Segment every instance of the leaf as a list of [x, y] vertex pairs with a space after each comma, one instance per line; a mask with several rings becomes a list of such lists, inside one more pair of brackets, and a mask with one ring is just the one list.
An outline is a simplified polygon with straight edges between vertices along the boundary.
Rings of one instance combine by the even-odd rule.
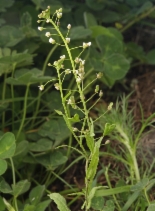
[[38, 152], [42, 152], [47, 151], [52, 149], [53, 142], [51, 140], [44, 138], [41, 139], [35, 143], [30, 143], [29, 146], [29, 150], [31, 151]]
[[93, 14], [88, 12], [84, 12], [84, 19], [86, 27], [88, 28], [95, 25], [98, 25], [96, 20]]
[[93, 10], [97, 10], [95, 11], [102, 10], [105, 6], [103, 2], [103, 1], [90, 0], [86, 0], [86, 2], [87, 6], [91, 8]]
[[0, 159], [0, 175], [4, 174], [7, 169], [7, 162], [4, 160]]
[[3, 193], [7, 193], [5, 194], [9, 193], [12, 193], [12, 190], [9, 184], [2, 178], [2, 180], [0, 182], [0, 191]]
[[30, 182], [27, 181], [29, 180], [22, 180], [20, 181], [14, 185], [12, 185], [13, 193], [11, 194], [15, 195], [13, 196], [17, 198], [18, 196], [28, 191], [30, 187]]
[[60, 115], [64, 115], [63, 114], [61, 111], [57, 110], [55, 110], [56, 113]]
[[4, 159], [9, 158], [10, 158], [14, 155], [16, 147], [15, 141], [15, 137], [13, 133], [8, 132], [4, 134], [0, 139], [0, 158]]
[[[55, 110], [55, 111], [60, 110], [60, 113], [63, 109], [60, 93], [57, 91], [53, 91], [49, 93], [46, 93], [46, 104], [51, 111], [54, 111]], [[63, 115], [61, 114], [57, 113], [60, 115]], [[56, 110], [54, 109], [58, 109]]]
[[146, 57], [148, 64], [154, 65], [155, 63], [155, 49], [153, 49], [147, 53]]
[[24, 36], [22, 32], [17, 28], [12, 26], [6, 25], [2, 27], [1, 26], [0, 35], [0, 46], [3, 47], [12, 47], [19, 43], [20, 41], [24, 39]]
[[96, 210], [103, 210], [104, 203], [105, 201], [103, 197], [94, 197], [91, 202], [91, 206], [94, 210], [98, 211]]
[[[88, 196], [88, 201], [87, 201], [87, 208], [89, 211], [93, 197], [95, 196], [95, 192], [96, 192], [96, 190], [100, 189], [102, 187], [98, 186], [98, 187], [93, 187], [90, 192]], [[101, 209], [103, 208], [103, 203]], [[96, 197], [96, 198], [100, 198], [100, 197]], [[103, 200], [103, 201], [105, 201]], [[102, 198], [103, 199], [103, 198]]]
[[3, 198], [3, 201], [8, 210], [9, 211], [15, 211], [15, 209], [9, 204], [5, 198]]
[[83, 39], [91, 35], [92, 31], [90, 29], [86, 29], [82, 26], [79, 26], [71, 28], [70, 32], [70, 36], [71, 40]]
[[91, 137], [89, 133], [85, 135], [87, 145], [91, 153], [92, 151], [93, 153], [94, 147], [94, 138], [92, 136]]
[[43, 185], [39, 185], [35, 187], [34, 187], [31, 191], [29, 195], [29, 199], [32, 205], [37, 205], [40, 201], [43, 195], [45, 190], [45, 186]]
[[70, 210], [67, 206], [65, 198], [58, 193], [52, 193], [48, 195], [52, 200], [56, 203], [59, 210], [60, 211], [70, 211]]
[[43, 201], [39, 203], [36, 207], [37, 211], [45, 211], [45, 210], [49, 204], [50, 204], [51, 200], [45, 200], [47, 201]]
[[113, 201], [112, 200], [108, 200], [107, 199], [106, 204], [103, 209], [105, 210], [103, 211], [114, 211], [115, 210], [115, 206]]
[[0, 211], [4, 211], [5, 209], [5, 205], [2, 197], [0, 195]]
[[104, 68], [103, 72], [110, 78], [114, 80], [118, 80], [123, 78], [126, 74], [130, 67], [130, 63], [125, 57], [125, 56], [117, 54], [113, 54], [111, 57], [107, 58], [107, 61], [105, 58], [104, 64]]
[[35, 205], [31, 205], [27, 204], [24, 206], [24, 210], [22, 211], [36, 211], [36, 206]]
[[18, 143], [17, 144], [16, 150], [14, 156], [14, 157], [17, 156], [22, 155], [23, 158], [27, 153], [29, 150], [29, 142], [27, 141], [22, 141]]
[[80, 115], [76, 114], [71, 118], [68, 118], [69, 121], [73, 123], [78, 122], [80, 122], [79, 116]]
[[14, 4], [14, 0], [8, 0], [6, 1], [0, 1], [0, 12], [5, 12], [6, 10], [6, 8], [10, 7]]
[[132, 204], [133, 206], [134, 201], [140, 196], [141, 192], [142, 191], [137, 190], [139, 191], [135, 191], [132, 195], [128, 197], [128, 201], [127, 201], [122, 209], [122, 211], [128, 211], [129, 208]]
[[151, 203], [148, 207], [146, 211], [154, 211], [155, 209], [155, 201], [153, 202], [151, 202]]
[[115, 129], [116, 125], [114, 124], [106, 123], [104, 129], [103, 137], [104, 136], [108, 135]]
[[140, 181], [135, 185], [131, 187], [131, 191], [136, 191], [141, 190], [142, 191], [149, 183], [149, 179], [147, 178], [145, 178]]

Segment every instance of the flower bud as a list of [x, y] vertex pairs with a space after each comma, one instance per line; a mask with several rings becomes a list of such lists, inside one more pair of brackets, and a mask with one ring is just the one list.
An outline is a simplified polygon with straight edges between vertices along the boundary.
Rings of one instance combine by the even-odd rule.
[[71, 28], [71, 24], [68, 24], [67, 27], [68, 30], [72, 29]]
[[97, 72], [97, 77], [98, 79], [102, 77], [103, 75], [103, 73], [99, 72], [98, 74]]
[[69, 43], [70, 43], [70, 38], [66, 38], [66, 42]]
[[50, 32], [46, 32], [45, 35], [46, 37], [50, 37], [51, 33], [50, 35]]
[[103, 96], [103, 92], [104, 91], [100, 90], [99, 95], [99, 97], [102, 97]]
[[61, 7], [58, 11], [61, 13], [62, 12], [62, 8]]
[[60, 19], [62, 17], [62, 13], [58, 12], [57, 14], [57, 18]]
[[50, 43], [55, 44], [56, 41], [54, 39], [50, 38], [49, 41]]
[[38, 27], [38, 30], [41, 31], [43, 30], [43, 27]]
[[95, 92], [96, 93], [98, 93], [99, 89], [99, 85], [96, 85]]
[[108, 110], [111, 110], [113, 105], [113, 102], [111, 102], [108, 107]]
[[37, 86], [40, 88], [38, 89], [42, 91], [43, 89], [44, 91], [44, 85]]
[[57, 82], [55, 85], [54, 83], [55, 89], [60, 90], [59, 84]]

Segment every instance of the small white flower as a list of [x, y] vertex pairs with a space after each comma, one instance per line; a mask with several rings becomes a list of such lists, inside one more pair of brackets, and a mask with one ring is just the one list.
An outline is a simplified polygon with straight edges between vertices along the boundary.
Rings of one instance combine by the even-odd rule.
[[42, 91], [43, 89], [44, 91], [44, 85], [37, 86], [40, 88], [38, 89]]
[[104, 91], [100, 90], [99, 95], [99, 97], [102, 97], [103, 96], [103, 92]]
[[80, 62], [80, 58], [76, 57], [75, 59], [75, 63], [79, 63]]
[[81, 60], [81, 64], [84, 65], [85, 64], [85, 60]]
[[88, 42], [87, 45], [90, 46], [91, 46], [91, 42]]
[[50, 21], [50, 19], [47, 19], [46, 22], [49, 23]]
[[66, 69], [65, 72], [65, 74], [70, 74], [71, 72], [71, 70], [70, 69]]
[[62, 59], [65, 59], [65, 55], [63, 55], [59, 57]]
[[98, 79], [102, 77], [103, 75], [103, 73], [99, 72], [98, 74], [97, 72], [97, 77]]
[[70, 43], [70, 38], [66, 38], [66, 42], [69, 43]]
[[41, 31], [43, 30], [43, 27], [38, 27], [38, 30]]
[[46, 32], [45, 35], [46, 37], [50, 37], [51, 33], [50, 35], [50, 32]]
[[57, 82], [55, 85], [54, 83], [55, 89], [60, 90], [59, 84]]
[[67, 104], [72, 104], [72, 100], [70, 99], [69, 99]]
[[75, 128], [72, 128], [74, 132], [78, 131], [78, 129], [74, 127]]
[[55, 40], [51, 38], [49, 40], [50, 43], [55, 44]]
[[59, 20], [62, 16], [62, 13], [60, 12], [57, 13], [57, 17]]
[[68, 24], [67, 27], [68, 30], [71, 29], [71, 24]]
[[84, 49], [87, 48], [87, 45], [84, 41], [83, 43], [83, 47]]
[[77, 77], [76, 82], [79, 83], [81, 82], [81, 78], [79, 77]]

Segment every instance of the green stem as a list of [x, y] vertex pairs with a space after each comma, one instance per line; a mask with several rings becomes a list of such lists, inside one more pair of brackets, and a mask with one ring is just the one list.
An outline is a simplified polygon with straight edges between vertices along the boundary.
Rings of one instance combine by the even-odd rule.
[[[4, 80], [2, 92], [2, 103], [4, 103], [6, 90], [6, 82], [5, 82], [7, 77], [7, 73], [5, 73], [4, 76]], [[3, 111], [2, 116], [2, 129], [4, 132], [5, 126], [5, 111]]]
[[[10, 160], [12, 171], [13, 185], [15, 188], [16, 182], [15, 171], [14, 164], [12, 158], [10, 158]], [[18, 211], [18, 207], [16, 197], [14, 197], [14, 203], [16, 211]]]
[[25, 97], [24, 102], [24, 106], [22, 120], [17, 134], [16, 138], [18, 141], [19, 136], [24, 125], [24, 122], [26, 117], [27, 103], [29, 88], [30, 84], [29, 83], [26, 87]]
[[[14, 118], [15, 118], [14, 114], [15, 110], [14, 103], [14, 89], [12, 83], [11, 86], [11, 96], [13, 100], [12, 103], [12, 131], [14, 131]], [[15, 70], [16, 64], [13, 64], [13, 68], [11, 76], [13, 77], [14, 76], [14, 72]]]
[[147, 11], [143, 13], [130, 22], [119, 31], [124, 32], [125, 31], [137, 22], [138, 22], [142, 19], [146, 17], [155, 10], [155, 6], [153, 7]]

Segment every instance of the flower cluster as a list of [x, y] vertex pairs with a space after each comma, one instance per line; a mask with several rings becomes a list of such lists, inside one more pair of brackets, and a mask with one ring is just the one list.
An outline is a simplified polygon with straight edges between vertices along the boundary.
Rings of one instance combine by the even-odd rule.
[[81, 59], [81, 58], [77, 58], [75, 59], [75, 63], [77, 63], [78, 64], [79, 62], [79, 66], [78, 70], [76, 70], [73, 72], [77, 75], [76, 82], [79, 83], [82, 81], [83, 81], [85, 73], [84, 68], [85, 62], [86, 61]]

